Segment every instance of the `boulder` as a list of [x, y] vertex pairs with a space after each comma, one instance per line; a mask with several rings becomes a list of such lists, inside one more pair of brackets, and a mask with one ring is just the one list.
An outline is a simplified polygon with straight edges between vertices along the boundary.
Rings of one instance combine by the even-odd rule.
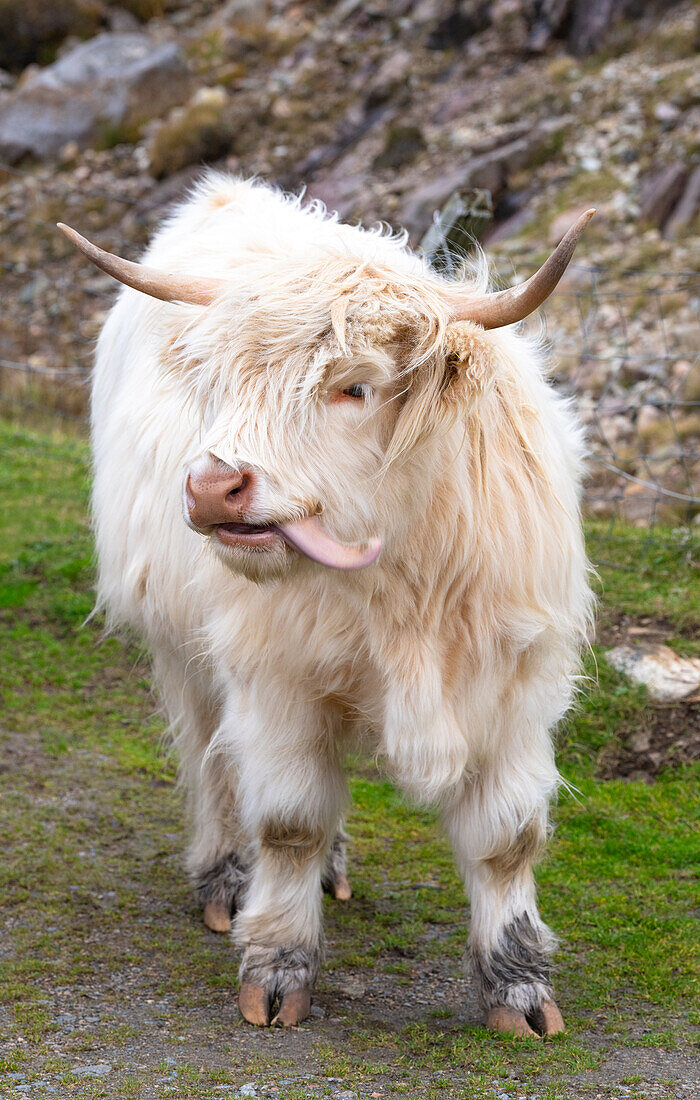
[[663, 235], [671, 239], [677, 239], [687, 230], [700, 210], [700, 165], [693, 169], [680, 198], [666, 224]]
[[506, 186], [509, 176], [525, 168], [542, 147], [543, 141], [551, 140], [550, 128], [534, 128], [525, 135], [505, 143], [473, 157], [465, 163], [431, 179], [410, 193], [401, 212], [401, 222], [413, 237], [421, 237], [431, 223], [435, 211], [441, 209], [454, 193], [462, 189], [476, 189], [490, 193], [493, 203], [497, 203]]
[[700, 659], [680, 657], [667, 646], [661, 644], [645, 645], [622, 645], [608, 651], [605, 656], [609, 664], [636, 682], [645, 685], [652, 701], [662, 703], [697, 700], [700, 687]]
[[0, 109], [0, 157], [13, 163], [28, 155], [41, 159], [55, 157], [68, 142], [75, 142], [80, 147], [96, 144], [112, 144], [119, 140], [133, 140], [146, 120], [161, 114], [187, 97], [190, 91], [190, 76], [181, 50], [175, 43], [155, 41], [143, 33], [116, 34], [105, 33], [77, 46], [55, 63], [27, 78], [5, 101]]
[[480, 239], [484, 230], [493, 217], [493, 206], [490, 192], [472, 188], [461, 188], [454, 193], [435, 219], [420, 243], [421, 249], [432, 266], [450, 271], [473, 247], [473, 242]]
[[663, 227], [684, 191], [688, 175], [687, 166], [682, 162], [676, 162], [651, 172], [642, 183], [640, 214], [644, 221], [659, 228]]

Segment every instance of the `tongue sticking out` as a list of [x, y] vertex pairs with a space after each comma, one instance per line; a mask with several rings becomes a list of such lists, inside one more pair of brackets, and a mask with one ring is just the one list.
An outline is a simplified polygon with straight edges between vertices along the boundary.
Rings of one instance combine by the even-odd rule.
[[345, 544], [334, 539], [322, 526], [317, 516], [310, 516], [300, 520], [280, 525], [279, 530], [286, 541], [294, 548], [321, 565], [342, 570], [358, 569], [371, 564], [377, 559], [381, 549], [381, 541], [377, 538], [372, 538], [363, 543]]

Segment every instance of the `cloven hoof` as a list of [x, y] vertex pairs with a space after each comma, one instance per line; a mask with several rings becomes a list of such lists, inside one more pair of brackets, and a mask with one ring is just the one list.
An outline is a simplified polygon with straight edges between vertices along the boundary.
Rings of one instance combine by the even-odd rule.
[[533, 1015], [533, 1023], [537, 1031], [543, 1036], [549, 1036], [561, 1033], [565, 1030], [565, 1025], [560, 1011], [557, 1005], [552, 1001], [545, 1001], [537, 1012]]
[[332, 887], [333, 896], [335, 900], [346, 901], [352, 897], [352, 890], [348, 879], [345, 874], [339, 874], [333, 882]]
[[205, 905], [203, 916], [204, 924], [212, 931], [218, 933], [224, 933], [230, 931], [231, 925], [231, 920], [228, 906], [218, 902], [210, 902]]
[[308, 988], [299, 988], [290, 991], [282, 997], [278, 1014], [271, 1020], [271, 1026], [296, 1026], [310, 1015], [311, 1001], [311, 994]]
[[523, 1012], [507, 1006], [496, 1006], [489, 1011], [486, 1018], [486, 1027], [495, 1032], [517, 1036], [523, 1036], [548, 1037], [564, 1031], [564, 1022], [557, 1005], [551, 1001], [545, 1001], [539, 1009], [527, 1019]]
[[485, 1023], [487, 1028], [495, 1032], [517, 1036], [533, 1036], [537, 1033], [530, 1027], [523, 1012], [505, 1006], [496, 1006], [488, 1012]]
[[264, 987], [256, 986], [250, 983], [243, 983], [240, 989], [238, 1001], [241, 1013], [248, 1022], [256, 1026], [268, 1026], [270, 1019], [270, 1011], [271, 1007], [269, 994]]
[[311, 991], [306, 988], [299, 988], [290, 991], [282, 997], [278, 1012], [271, 1021], [270, 1017], [272, 1008], [271, 998], [265, 988], [248, 983], [242, 983], [239, 995], [239, 1008], [244, 1018], [251, 1024], [262, 1027], [266, 1026], [283, 1027], [296, 1026], [310, 1015], [311, 1001]]

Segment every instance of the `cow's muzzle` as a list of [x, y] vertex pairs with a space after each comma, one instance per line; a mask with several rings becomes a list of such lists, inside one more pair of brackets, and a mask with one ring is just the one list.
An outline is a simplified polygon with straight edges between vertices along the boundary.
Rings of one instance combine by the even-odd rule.
[[190, 526], [202, 534], [211, 535], [224, 545], [259, 551], [271, 547], [281, 539], [295, 550], [324, 566], [344, 570], [358, 569], [373, 563], [381, 552], [381, 542], [377, 537], [358, 543], [346, 544], [335, 539], [325, 528], [317, 515], [309, 515], [297, 520], [252, 520], [251, 516], [260, 513], [260, 477], [252, 468], [244, 465], [234, 469], [211, 453], [199, 459], [188, 472], [185, 483], [185, 507]]

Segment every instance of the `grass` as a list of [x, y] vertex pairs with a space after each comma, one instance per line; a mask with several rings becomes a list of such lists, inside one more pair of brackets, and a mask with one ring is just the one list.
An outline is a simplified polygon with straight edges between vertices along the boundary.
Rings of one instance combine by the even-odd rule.
[[[326, 902], [329, 955], [316, 1000], [323, 1014], [293, 1033], [259, 1033], [242, 1025], [234, 1006], [237, 960], [227, 941], [203, 931], [179, 862], [185, 836], [174, 763], [162, 750], [162, 728], [142, 655], [119, 640], [102, 638], [99, 621], [84, 622], [92, 607], [92, 550], [86, 519], [87, 451], [83, 441], [0, 423], [0, 462], [4, 495], [0, 541], [1, 724], [0, 729], [0, 920], [0, 1095], [57, 1095], [96, 1097], [222, 1097], [251, 1081], [287, 1098], [333, 1095], [343, 1088], [368, 1096], [450, 1097], [537, 1096], [544, 1100], [588, 1094], [581, 1081], [596, 1072], [612, 1050], [639, 1052], [615, 1078], [633, 1094], [650, 1047], [672, 1060], [697, 1024], [694, 869], [697, 863], [697, 768], [666, 769], [653, 782], [598, 779], [600, 757], [647, 718], [649, 701], [605, 664], [596, 645], [587, 665], [592, 682], [560, 737], [560, 767], [573, 789], [559, 799], [554, 836], [538, 875], [543, 915], [561, 935], [557, 979], [569, 1032], [551, 1043], [492, 1038], [476, 1023], [460, 973], [468, 909], [446, 844], [431, 813], [414, 810], [363, 760], [354, 761], [351, 866], [354, 900], [344, 908]], [[700, 575], [689, 544], [679, 537], [654, 546], [632, 529], [605, 545], [591, 532], [600, 572], [601, 624], [651, 616], [664, 622], [676, 648], [695, 653], [700, 632]], [[104, 1077], [73, 1072], [103, 1062], [111, 1067]]]

